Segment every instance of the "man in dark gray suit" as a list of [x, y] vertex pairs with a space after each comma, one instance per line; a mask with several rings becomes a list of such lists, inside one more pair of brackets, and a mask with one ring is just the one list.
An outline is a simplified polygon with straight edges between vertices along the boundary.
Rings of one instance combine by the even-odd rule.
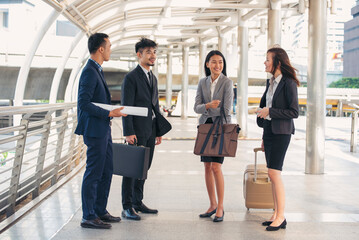
[[[142, 38], [136, 45], [135, 48], [139, 63], [137, 67], [126, 75], [122, 87], [122, 105], [127, 106], [148, 107], [148, 117], [129, 116], [123, 120], [123, 129], [126, 140], [129, 144], [135, 144], [145, 146], [150, 148], [150, 152], [149, 169], [152, 161], [155, 145], [161, 144], [162, 137], [158, 134], [156, 114], [154, 113], [159, 113], [159, 108], [157, 79], [149, 68], [154, 65], [156, 60], [157, 45], [153, 40]], [[141, 218], [136, 212], [157, 214], [158, 210], [148, 208], [142, 201], [145, 180], [134, 179], [127, 177], [123, 177], [122, 186], [122, 202], [123, 208], [122, 217], [132, 220], [140, 220]]]

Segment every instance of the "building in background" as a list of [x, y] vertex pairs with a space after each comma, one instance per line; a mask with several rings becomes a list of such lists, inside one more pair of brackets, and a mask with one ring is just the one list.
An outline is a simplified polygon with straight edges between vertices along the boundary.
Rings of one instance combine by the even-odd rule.
[[[351, 19], [350, 10], [356, 2], [353, 0], [336, 0], [333, 6], [332, 12], [328, 12], [327, 33], [327, 85], [334, 81], [339, 80], [343, 75], [343, 62], [344, 40], [344, 23]], [[306, 10], [306, 13], [289, 19], [284, 23], [282, 40], [283, 43], [283, 47], [287, 48], [289, 53], [294, 57], [292, 61], [294, 65], [299, 71], [301, 81], [305, 83], [307, 80], [308, 50], [308, 13]], [[287, 41], [283, 41], [284, 38]]]
[[351, 9], [351, 13], [353, 17], [353, 19], [345, 23], [344, 40], [344, 62], [343, 77], [354, 77], [359, 78], [359, 69], [358, 65], [359, 53], [359, 0], [356, 0], [356, 5]]

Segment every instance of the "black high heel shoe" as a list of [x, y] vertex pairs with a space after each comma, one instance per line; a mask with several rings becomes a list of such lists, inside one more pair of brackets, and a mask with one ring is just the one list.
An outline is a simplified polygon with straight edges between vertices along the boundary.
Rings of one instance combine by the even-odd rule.
[[224, 211], [223, 209], [223, 213], [222, 217], [219, 217], [215, 216], [215, 219], [214, 217], [213, 222], [222, 222], [224, 219]]
[[273, 221], [264, 221], [266, 222], [262, 222], [262, 226], [270, 226], [270, 223], [271, 225]]
[[276, 231], [282, 228], [282, 229], [286, 229], [286, 225], [287, 225], [286, 219], [284, 219], [284, 221], [278, 226], [277, 227], [269, 226], [265, 229], [268, 231]]
[[216, 214], [217, 209], [217, 208], [213, 210], [214, 211], [204, 213], [199, 215], [200, 218], [204, 218], [211, 217], [215, 212]]

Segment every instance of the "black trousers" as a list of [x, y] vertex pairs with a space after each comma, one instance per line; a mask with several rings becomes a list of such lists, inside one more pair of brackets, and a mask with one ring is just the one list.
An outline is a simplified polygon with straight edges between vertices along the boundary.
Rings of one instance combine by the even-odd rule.
[[[133, 205], [141, 205], [143, 198], [145, 180], [136, 179], [127, 177], [123, 177], [122, 184], [122, 201], [123, 209], [128, 209], [133, 207]], [[149, 165], [148, 170], [151, 166], [154, 152], [156, 136], [156, 119], [153, 119], [152, 124], [152, 134], [149, 138], [137, 137], [138, 146], [139, 145], [145, 146], [150, 148], [150, 154]]]

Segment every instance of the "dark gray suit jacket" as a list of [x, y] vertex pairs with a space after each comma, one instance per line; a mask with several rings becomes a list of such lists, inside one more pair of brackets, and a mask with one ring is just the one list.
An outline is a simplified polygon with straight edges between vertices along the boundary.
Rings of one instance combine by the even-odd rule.
[[149, 138], [152, 133], [152, 104], [157, 115], [159, 112], [158, 89], [157, 83], [157, 79], [153, 74], [153, 86], [150, 86], [147, 77], [141, 67], [138, 65], [137, 67], [126, 75], [123, 82], [121, 92], [122, 90], [122, 98], [121, 105], [126, 106], [131, 106], [144, 107], [148, 108], [148, 116], [144, 117], [128, 115], [122, 119], [124, 136], [137, 135], [135, 136], [139, 137]]
[[[287, 78], [283, 76], [273, 96], [272, 106], [269, 110], [269, 115], [272, 120], [272, 132], [275, 134], [295, 134], [295, 129], [293, 119], [298, 118], [299, 112], [297, 86], [294, 80]], [[260, 108], [266, 107], [266, 96], [269, 86], [269, 79], [267, 79], [267, 84], [266, 89], [261, 99], [260, 104]], [[263, 118], [257, 118], [257, 122], [258, 126], [263, 127]]]

